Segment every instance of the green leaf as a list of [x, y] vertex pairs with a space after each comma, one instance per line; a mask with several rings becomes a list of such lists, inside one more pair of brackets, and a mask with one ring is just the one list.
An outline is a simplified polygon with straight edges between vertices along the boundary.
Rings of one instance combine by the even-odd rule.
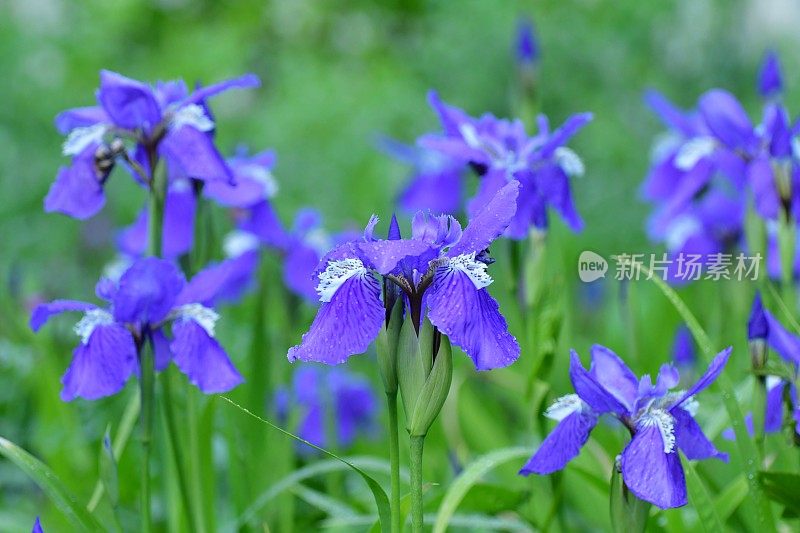
[[244, 413], [277, 431], [319, 451], [337, 460], [351, 468], [352, 470], [361, 476], [371, 491], [377, 507], [381, 525], [383, 531], [390, 531], [391, 523], [389, 498], [378, 482], [364, 471], [347, 460], [340, 457], [327, 450], [312, 443], [280, 427], [257, 415], [224, 396], [219, 397]]
[[113, 508], [117, 506], [119, 499], [119, 487], [117, 465], [112, 446], [110, 434], [110, 426], [108, 426], [102, 440], [99, 463], [100, 477]]
[[718, 494], [715, 500], [715, 504], [716, 512], [720, 519], [724, 524], [746, 497], [748, 492], [748, 485], [744, 474], [740, 474], [722, 491]]
[[446, 493], [439, 508], [433, 528], [433, 533], [443, 533], [446, 529], [450, 520], [461, 502], [473, 486], [477, 484], [481, 477], [499, 465], [509, 461], [528, 458], [533, 452], [529, 448], [515, 447], [497, 450], [489, 453], [475, 460], [466, 467], [453, 482]]
[[84, 531], [102, 531], [101, 527], [87, 509], [78, 503], [76, 499], [63, 485], [52, 470], [39, 460], [12, 442], [0, 436], [0, 453], [24, 472], [40, 487], [56, 506], [69, 520], [75, 526]]
[[[514, 510], [530, 498], [530, 491], [511, 489], [501, 485], [479, 482], [472, 486], [464, 496], [459, 506], [461, 512], [471, 512], [489, 515], [493, 515], [508, 510]], [[444, 495], [441, 495], [438, 499], [428, 502], [430, 505], [438, 507]]]
[[702, 480], [697, 473], [692, 463], [684, 457], [683, 464], [686, 475], [689, 499], [698, 514], [703, 530], [709, 533], [723, 533], [725, 529], [717, 513], [710, 496]]
[[766, 493], [769, 498], [785, 506], [789, 516], [795, 516], [800, 515], [800, 474], [787, 472], [771, 472], [761, 471], [759, 475]]
[[[736, 397], [733, 385], [726, 373], [722, 372], [715, 381], [716, 385], [721, 392], [722, 400], [733, 426], [737, 448], [745, 475], [749, 481], [750, 494], [756, 514], [756, 522], [767, 530], [774, 530], [774, 520], [769, 501], [766, 497], [758, 473], [757, 466], [762, 463], [760, 454], [752, 438], [747, 432], [743, 414]], [[655, 284], [673, 305], [686, 324], [699, 347], [705, 363], [709, 364], [716, 354], [709, 336], [702, 328], [696, 318], [676, 292], [659, 277], [651, 273], [646, 267], [637, 262], [637, 267], [648, 275], [648, 279]]]

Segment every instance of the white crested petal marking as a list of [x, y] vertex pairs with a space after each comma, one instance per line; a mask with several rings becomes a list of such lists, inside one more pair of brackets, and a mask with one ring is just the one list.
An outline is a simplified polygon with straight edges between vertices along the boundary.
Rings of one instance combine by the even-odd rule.
[[83, 317], [76, 323], [73, 329], [76, 334], [81, 338], [83, 344], [87, 344], [88, 341], [95, 329], [100, 326], [105, 326], [114, 324], [113, 316], [108, 311], [101, 309], [91, 309], [85, 313]]
[[239, 230], [235, 230], [225, 235], [223, 242], [223, 250], [226, 257], [231, 258], [238, 257], [247, 252], [258, 249], [260, 243], [257, 236], [249, 232]]
[[675, 446], [674, 419], [665, 409], [653, 409], [641, 415], [638, 421], [637, 427], [642, 428], [656, 426], [659, 430], [663, 443], [663, 450], [666, 454], [670, 453], [674, 450]]
[[690, 139], [680, 148], [675, 158], [675, 166], [681, 170], [691, 170], [700, 160], [714, 152], [716, 145], [716, 141], [711, 137], [703, 136]]
[[215, 331], [215, 325], [221, 316], [216, 311], [201, 304], [197, 303], [190, 303], [178, 307], [171, 312], [171, 318], [179, 320], [192, 320], [202, 327], [210, 337], [214, 337]]
[[101, 142], [107, 130], [106, 124], [95, 124], [90, 126], [76, 128], [70, 131], [62, 146], [62, 153], [66, 156], [71, 156], [79, 154], [92, 144]]
[[577, 394], [569, 394], [556, 399], [552, 405], [545, 411], [545, 416], [559, 422], [575, 412], [581, 412], [583, 409], [584, 403]]
[[554, 153], [555, 161], [564, 172], [569, 176], [579, 177], [584, 175], [585, 171], [585, 167], [580, 157], [571, 149], [567, 147], [557, 147]]
[[449, 260], [447, 267], [452, 270], [459, 270], [465, 273], [473, 283], [477, 289], [481, 289], [489, 285], [494, 281], [486, 271], [488, 265], [475, 259], [475, 252], [468, 254], [462, 254]]
[[323, 272], [319, 274], [319, 283], [316, 290], [319, 293], [321, 302], [329, 302], [342, 284], [350, 278], [357, 275], [362, 276], [367, 274], [367, 270], [362, 261], [356, 258], [348, 258], [346, 259], [330, 261]]
[[214, 122], [206, 114], [204, 109], [199, 104], [190, 104], [181, 107], [175, 111], [170, 122], [170, 127], [174, 129], [178, 129], [183, 126], [190, 126], [200, 131], [206, 132], [214, 129]]

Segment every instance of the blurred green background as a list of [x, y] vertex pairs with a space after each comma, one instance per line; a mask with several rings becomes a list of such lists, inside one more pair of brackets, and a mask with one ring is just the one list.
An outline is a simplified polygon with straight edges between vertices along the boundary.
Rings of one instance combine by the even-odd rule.
[[[263, 78], [261, 89], [228, 93], [214, 101], [219, 144], [228, 154], [241, 142], [256, 150], [273, 147], [277, 152], [278, 211], [288, 223], [297, 207], [308, 205], [321, 209], [330, 230], [363, 225], [373, 212], [387, 219], [410, 170], [379, 152], [375, 141], [383, 134], [408, 142], [438, 125], [425, 100], [427, 89], [436, 88], [444, 99], [475, 115], [488, 111], [508, 117], [515, 74], [512, 40], [520, 16], [533, 19], [542, 53], [539, 68], [540, 107], [556, 125], [574, 112], [593, 111], [596, 119], [570, 145], [583, 157], [587, 175], [573, 183], [576, 203], [587, 224], [584, 233], [572, 236], [555, 217], [550, 237], [558, 276], [570, 286], [578, 284], [573, 269], [580, 251], [588, 248], [604, 254], [660, 250], [647, 242], [643, 227], [649, 208], [639, 200], [638, 189], [648, 167], [650, 145], [662, 127], [642, 103], [642, 90], [654, 86], [683, 107], [690, 107], [701, 92], [715, 86], [728, 88], [756, 113], [755, 74], [765, 48], [780, 51], [788, 86], [786, 97], [789, 109], [797, 99], [798, 57], [800, 6], [788, 0], [686, 0], [657, 2], [590, 0], [540, 0], [528, 2], [467, 0], [213, 1], [163, 0], [159, 2], [115, 1], [1, 0], [0, 9], [0, 301], [0, 434], [21, 442], [69, 474], [93, 469], [96, 439], [122, 403], [107, 402], [101, 407], [56, 404], [59, 377], [67, 363], [71, 339], [62, 334], [57, 358], [44, 357], [39, 346], [13, 326], [26, 320], [26, 305], [38, 299], [87, 298], [104, 264], [112, 258], [114, 229], [133, 220], [145, 197], [122, 172], [115, 173], [108, 186], [109, 207], [86, 224], [42, 211], [42, 200], [59, 167], [61, 138], [51, 121], [64, 108], [92, 104], [100, 68], [111, 69], [140, 80], [180, 78], [208, 83], [251, 71]], [[590, 342], [629, 342], [627, 330], [639, 328], [633, 342], [645, 347], [638, 372], [655, 369], [664, 361], [677, 317], [648, 287], [642, 287], [636, 327], [609, 308], [591, 305], [591, 295], [579, 295], [570, 307], [565, 345], [585, 350]], [[15, 497], [14, 487], [28, 487], [22, 476], [0, 463], [0, 521], [37, 512], [29, 499]], [[509, 427], [511, 437], [495, 436], [471, 449], [485, 452], [494, 446], [533, 442]], [[742, 332], [721, 318], [715, 333], [740, 344]], [[560, 394], [567, 392], [563, 361], [556, 364], [554, 389]], [[67, 429], [84, 426], [85, 435], [66, 435]], [[702, 286], [692, 293], [699, 301], [709, 295]], [[734, 309], [746, 310], [747, 297], [740, 296]], [[616, 285], [608, 282], [605, 293], [616, 293]]]

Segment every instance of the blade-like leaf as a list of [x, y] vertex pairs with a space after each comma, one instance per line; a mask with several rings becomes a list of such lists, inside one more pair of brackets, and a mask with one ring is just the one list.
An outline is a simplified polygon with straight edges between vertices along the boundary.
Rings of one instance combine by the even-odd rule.
[[433, 533], [443, 533], [461, 501], [473, 486], [487, 473], [499, 465], [508, 461], [527, 458], [533, 453], [529, 448], [515, 447], [496, 450], [481, 457], [469, 464], [453, 482], [447, 491], [439, 508], [433, 528]]
[[723, 533], [725, 529], [717, 513], [710, 496], [702, 480], [697, 473], [692, 463], [684, 458], [683, 463], [687, 482], [689, 498], [692, 505], [698, 514], [703, 530], [709, 533]]
[[720, 519], [723, 523], [734, 513], [736, 509], [742, 502], [746, 498], [748, 490], [748, 485], [745, 477], [742, 473], [734, 479], [724, 490], [719, 493], [715, 499], [715, 504], [716, 512]]
[[788, 472], [760, 472], [760, 477], [764, 486], [764, 490], [771, 499], [785, 506], [789, 516], [800, 514], [800, 474]]
[[76, 499], [64, 486], [52, 470], [38, 459], [12, 442], [0, 436], [0, 453], [24, 472], [40, 487], [56, 506], [69, 520], [76, 527], [84, 531], [102, 531], [101, 527], [83, 505], [79, 504]]
[[331, 452], [312, 443], [278, 426], [255, 414], [226, 397], [222, 396], [221, 398], [234, 407], [253, 418], [285, 435], [294, 439], [323, 453], [345, 464], [362, 477], [372, 493], [377, 507], [381, 525], [383, 531], [389, 531], [391, 522], [389, 499], [385, 492], [377, 481], [352, 463], [336, 455]]

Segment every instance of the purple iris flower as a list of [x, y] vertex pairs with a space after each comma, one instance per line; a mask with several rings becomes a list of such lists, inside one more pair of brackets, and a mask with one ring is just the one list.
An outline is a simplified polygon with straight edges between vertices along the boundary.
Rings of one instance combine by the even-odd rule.
[[418, 143], [423, 148], [434, 150], [473, 168], [481, 178], [476, 196], [467, 203], [467, 214], [474, 216], [489, 203], [498, 191], [511, 181], [518, 181], [521, 185], [516, 213], [504, 235], [514, 239], [526, 239], [531, 226], [544, 230], [548, 225], [548, 207], [556, 210], [572, 230], [579, 231], [584, 225], [573, 203], [570, 182], [570, 177], [582, 175], [584, 171], [583, 163], [575, 152], [564, 145], [593, 118], [590, 113], [574, 114], [559, 128], [551, 132], [548, 119], [541, 114], [538, 119], [539, 132], [533, 137], [527, 136], [523, 123], [519, 120], [512, 121], [499, 119], [488, 113], [478, 118], [471, 117], [461, 110], [442, 102], [433, 90], [429, 94], [429, 102], [438, 115], [443, 129], [442, 133], [426, 134], [419, 138]]
[[401, 193], [398, 201], [401, 208], [407, 211], [429, 210], [440, 213], [455, 214], [460, 210], [464, 193], [463, 179], [464, 167], [462, 160], [451, 158], [436, 151], [406, 145], [391, 139], [384, 139], [381, 143], [382, 150], [400, 161], [412, 166], [413, 170], [410, 182]]
[[[778, 355], [789, 367], [796, 380], [798, 376], [798, 369], [800, 365], [800, 337], [788, 331], [763, 305], [760, 294], [756, 293], [747, 326], [748, 339], [751, 344], [759, 341], [763, 342]], [[782, 428], [784, 409], [783, 400], [787, 391], [792, 405], [792, 417], [795, 422], [795, 431], [800, 435], [800, 406], [796, 384], [776, 376], [767, 376], [765, 383], [767, 393], [766, 397], [764, 427], [765, 432], [777, 432]]]
[[648, 374], [638, 379], [619, 357], [607, 347], [595, 345], [591, 349], [592, 365], [588, 371], [582, 366], [578, 353], [571, 351], [570, 378], [577, 393], [559, 398], [547, 411], [545, 415], [560, 422], [520, 472], [524, 476], [532, 473], [544, 475], [563, 469], [568, 462], [578, 455], [600, 415], [609, 414], [621, 421], [631, 433], [632, 439], [622, 452], [619, 462], [624, 483], [637, 497], [664, 509], [682, 506], [687, 503], [686, 485], [678, 449], [689, 459], [717, 458], [727, 462], [727, 455], [718, 451], [705, 436], [693, 416], [697, 407], [694, 396], [710, 385], [724, 368], [731, 352], [730, 348], [720, 352], [697, 382], [687, 390], [669, 391], [679, 383], [679, 373], [672, 365], [662, 365], [654, 385]]
[[712, 89], [701, 96], [694, 111], [686, 112], [675, 107], [661, 95], [653, 91], [646, 93], [646, 102], [671, 130], [654, 149], [654, 162], [643, 188], [643, 197], [657, 206], [648, 228], [652, 239], [665, 242], [669, 251], [692, 253], [717, 253], [738, 244], [743, 232], [743, 223], [748, 197], [752, 197], [755, 210], [765, 220], [777, 220], [782, 211], [796, 218], [800, 213], [800, 163], [795, 145], [800, 123], [792, 119], [778, 97], [782, 88], [780, 67], [775, 56], [771, 54], [766, 57], [759, 78], [759, 86], [763, 96], [771, 98], [765, 103], [761, 123], [754, 125], [744, 108], [732, 93], [719, 89]]
[[[211, 305], [225, 279], [214, 269], [203, 270], [187, 283], [179, 269], [171, 262], [155, 258], [145, 258], [134, 261], [117, 282], [104, 278], [96, 285], [96, 296], [106, 302], [105, 306], [74, 300], [58, 300], [37, 306], [31, 315], [30, 326], [36, 332], [53, 315], [68, 311], [79, 311], [85, 314], [73, 329], [82, 340], [73, 353], [73, 359], [62, 380], [61, 400], [70, 401], [78, 397], [92, 400], [115, 394], [121, 390], [131, 376], [139, 372], [139, 354], [145, 341], [151, 341], [154, 347], [156, 370], [165, 370], [172, 360], [194, 385], [207, 394], [228, 391], [243, 381], [214, 335], [215, 322], [220, 318]], [[171, 339], [167, 337], [166, 325], [171, 325]]]
[[37, 517], [34, 523], [31, 533], [43, 533], [43, 530], [40, 522], [40, 518], [38, 517]]
[[485, 289], [493, 280], [486, 271], [489, 260], [485, 252], [492, 241], [501, 235], [514, 216], [520, 183], [513, 181], [504, 186], [484, 208], [473, 217], [463, 231], [457, 220], [447, 215], [433, 216], [420, 212], [413, 217], [411, 239], [402, 239], [395, 218], [392, 222], [387, 240], [375, 238], [374, 230], [378, 220], [373, 216], [366, 228], [362, 239], [340, 245], [323, 258], [317, 270], [319, 282], [317, 288], [322, 304], [308, 332], [303, 335], [301, 344], [289, 349], [288, 360], [316, 361], [331, 364], [343, 363], [350, 355], [363, 353], [378, 335], [385, 319], [385, 309], [381, 297], [381, 284], [374, 274], [381, 275], [390, 286], [399, 286], [405, 297], [407, 315], [418, 328], [425, 314], [435, 327], [469, 355], [479, 371], [507, 366], [518, 358], [520, 347], [510, 333], [497, 303]]
[[527, 18], [523, 18], [518, 22], [516, 36], [515, 49], [517, 61], [523, 65], [528, 65], [536, 63], [540, 56], [539, 46], [532, 21]]
[[[286, 419], [293, 408], [299, 411], [300, 419], [297, 431], [301, 437], [320, 447], [344, 450], [352, 445], [359, 433], [369, 432], [375, 425], [378, 403], [370, 383], [364, 376], [339, 368], [324, 368], [317, 366], [306, 365], [300, 367], [295, 371], [291, 390], [283, 389], [278, 392], [278, 408], [281, 418]], [[336, 443], [329, 442], [328, 416], [333, 416]]]
[[258, 78], [251, 74], [190, 92], [182, 81], [160, 82], [152, 86], [106, 70], [100, 72], [100, 86], [97, 92], [97, 106], [71, 109], [60, 113], [55, 120], [56, 128], [67, 137], [63, 147], [64, 155], [72, 157], [71, 165], [61, 168], [45, 200], [45, 210], [61, 212], [82, 220], [96, 214], [105, 204], [104, 185], [117, 161], [121, 160], [139, 182], [145, 183], [151, 179], [150, 172], [156, 158], [165, 160], [169, 172], [204, 181], [233, 180], [231, 172], [213, 142], [214, 123], [205, 104], [207, 98], [233, 88], [256, 87], [259, 83]]

